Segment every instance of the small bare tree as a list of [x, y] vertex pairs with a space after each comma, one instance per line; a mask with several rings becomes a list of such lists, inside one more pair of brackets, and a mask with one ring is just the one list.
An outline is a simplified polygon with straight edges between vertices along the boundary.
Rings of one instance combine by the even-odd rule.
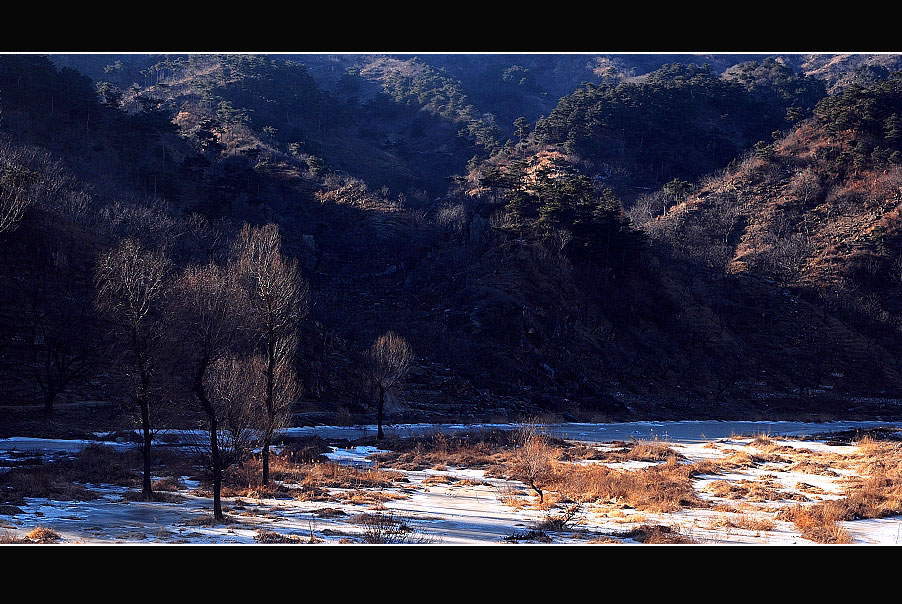
[[163, 352], [161, 336], [163, 328], [162, 306], [169, 286], [171, 267], [165, 254], [144, 249], [132, 240], [126, 239], [116, 248], [102, 255], [95, 266], [95, 308], [111, 323], [118, 342], [125, 352], [127, 371], [134, 380], [133, 399], [140, 409], [143, 438], [142, 452], [144, 464], [142, 496], [145, 500], [152, 500], [150, 460], [153, 429], [151, 414], [151, 381]]
[[385, 394], [393, 387], [406, 375], [413, 357], [413, 350], [405, 339], [391, 331], [377, 338], [366, 354], [365, 361], [366, 371], [379, 392], [378, 407], [378, 431], [377, 438], [381, 440], [384, 436], [382, 425]]
[[246, 292], [249, 301], [254, 330], [264, 357], [264, 393], [259, 399], [261, 407], [262, 459], [263, 485], [268, 484], [270, 448], [277, 431], [287, 426], [290, 421], [292, 403], [300, 392], [295, 367], [300, 322], [308, 311], [309, 287], [301, 275], [296, 260], [284, 257], [281, 252], [281, 241], [277, 225], [270, 224], [262, 227], [244, 226], [234, 243], [231, 269]]
[[543, 485], [547, 483], [553, 473], [553, 462], [556, 458], [557, 452], [546, 440], [539, 430], [534, 422], [521, 426], [518, 430], [516, 439], [517, 449], [512, 461], [511, 476], [529, 485], [538, 494], [540, 503], [544, 503]]

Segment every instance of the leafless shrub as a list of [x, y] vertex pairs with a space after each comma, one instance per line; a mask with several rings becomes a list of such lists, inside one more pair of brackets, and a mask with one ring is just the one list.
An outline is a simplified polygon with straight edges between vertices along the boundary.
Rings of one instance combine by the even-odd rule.
[[571, 526], [579, 522], [582, 509], [582, 505], [577, 503], [568, 506], [563, 510], [557, 513], [549, 513], [535, 526], [536, 530], [556, 532], [569, 530]]
[[538, 432], [537, 424], [531, 423], [521, 426], [518, 430], [518, 443], [516, 451], [511, 461], [510, 472], [511, 477], [521, 481], [530, 486], [538, 495], [540, 504], [544, 502], [544, 493], [542, 489], [550, 480], [553, 470], [553, 462], [560, 456], [560, 452], [548, 444], [543, 435]]
[[516, 222], [510, 213], [504, 210], [498, 210], [489, 217], [489, 228], [501, 230], [510, 230], [516, 228]]
[[808, 167], [795, 174], [790, 181], [788, 191], [790, 195], [801, 201], [805, 207], [818, 196], [822, 191], [823, 186], [820, 175], [813, 169]]
[[397, 517], [392, 513], [387, 514], [379, 512], [374, 514], [365, 514], [354, 517], [350, 520], [363, 526], [362, 540], [369, 544], [403, 544], [414, 543], [421, 544], [434, 542], [432, 538], [411, 526], [408, 519]]
[[654, 192], [645, 194], [640, 197], [625, 211], [632, 223], [641, 228], [658, 217], [666, 214], [666, 210], [672, 198], [663, 191], [659, 190]]
[[464, 240], [468, 230], [469, 218], [466, 206], [462, 203], [444, 202], [437, 211], [435, 218], [436, 224], [446, 230], [461, 244]]

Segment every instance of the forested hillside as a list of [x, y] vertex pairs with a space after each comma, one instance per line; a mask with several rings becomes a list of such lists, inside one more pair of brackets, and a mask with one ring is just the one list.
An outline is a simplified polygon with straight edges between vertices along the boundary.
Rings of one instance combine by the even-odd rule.
[[[826, 417], [891, 414], [902, 385], [902, 347], [897, 345], [902, 279], [899, 224], [902, 91], [894, 57], [590, 55], [89, 55], [0, 55], [0, 248], [2, 404], [41, 404], [49, 416], [61, 401], [114, 401], [137, 413], [145, 401], [166, 402], [167, 413], [205, 418], [204, 392], [226, 401], [231, 377], [253, 375], [255, 362], [269, 379], [280, 375], [298, 421], [362, 422], [384, 405], [389, 418], [461, 420], [546, 413], [566, 418]], [[138, 349], [108, 296], [114, 259], [140, 258], [162, 293], [156, 303], [144, 289], [154, 342], [163, 349]], [[263, 266], [293, 294], [292, 334], [278, 341], [286, 356], [276, 358], [259, 328]], [[388, 332], [402, 336], [412, 352], [396, 382], [373, 370], [374, 342]]]

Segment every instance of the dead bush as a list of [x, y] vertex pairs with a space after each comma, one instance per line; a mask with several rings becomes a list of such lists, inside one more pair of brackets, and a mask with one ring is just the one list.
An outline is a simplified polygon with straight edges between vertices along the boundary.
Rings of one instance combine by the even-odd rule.
[[352, 517], [350, 521], [363, 525], [362, 541], [368, 544], [390, 544], [427, 543], [431, 542], [431, 538], [419, 531], [411, 525], [408, 519], [380, 512], [373, 514], [363, 514]]
[[254, 541], [263, 544], [298, 544], [306, 542], [303, 539], [295, 535], [284, 535], [273, 531], [262, 529], [260, 529], [255, 532]]
[[579, 524], [582, 506], [579, 504], [573, 504], [558, 513], [550, 513], [541, 521], [536, 525], [535, 530], [544, 531], [558, 532], [568, 530], [575, 524]]
[[31, 530], [26, 536], [28, 540], [34, 543], [54, 543], [63, 538], [54, 529], [40, 526]]
[[541, 530], [530, 530], [519, 533], [515, 533], [504, 538], [503, 541], [510, 543], [518, 543], [521, 541], [525, 541], [541, 543], [552, 543], [553, 541], [551, 537]]
[[643, 525], [631, 530], [622, 536], [644, 544], [690, 544], [696, 542], [688, 536], [682, 534], [679, 530], [669, 526], [663, 525]]

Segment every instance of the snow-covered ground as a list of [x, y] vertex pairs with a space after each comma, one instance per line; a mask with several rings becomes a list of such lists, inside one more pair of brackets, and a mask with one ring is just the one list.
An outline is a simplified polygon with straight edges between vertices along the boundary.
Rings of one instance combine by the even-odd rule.
[[[449, 545], [530, 542], [530, 531], [552, 514], [559, 513], [566, 505], [545, 509], [536, 505], [532, 492], [519, 482], [487, 477], [482, 469], [448, 467], [403, 472], [406, 482], [379, 491], [387, 497], [380, 503], [351, 503], [346, 500], [305, 501], [288, 498], [224, 498], [224, 506], [231, 523], [215, 526], [210, 522], [211, 500], [193, 491], [198, 485], [182, 477], [176, 503], [143, 502], [125, 498], [127, 488], [100, 484], [81, 485], [102, 495], [91, 501], [59, 501], [31, 498], [18, 507], [22, 513], [0, 514], [0, 532], [22, 536], [35, 527], [50, 527], [60, 534], [62, 543], [104, 544], [115, 543], [256, 543], [263, 531], [297, 541], [333, 544], [362, 542], [368, 527], [362, 519], [376, 516], [402, 527], [405, 542]], [[690, 508], [668, 513], [649, 513], [622, 506], [584, 504], [565, 530], [546, 533], [554, 543], [631, 542], [623, 535], [640, 525], [664, 525], [697, 543], [808, 544], [792, 523], [776, 519], [778, 510], [796, 501], [736, 501], [717, 494], [717, 484], [767, 484], [788, 494], [804, 492], [809, 502], [839, 497], [849, 470], [840, 468], [822, 475], [799, 472], [783, 462], [753, 464], [720, 474], [697, 476], [692, 484], [700, 497], [708, 501], [733, 505], [736, 511], [724, 511], [724, 507]], [[782, 431], [769, 424], [767, 430], [715, 423], [682, 422], [668, 425], [647, 423], [618, 426], [608, 433], [591, 425], [569, 425], [549, 431], [592, 444], [652, 436], [682, 456], [681, 463], [719, 459], [741, 452], [754, 452], [755, 438], [731, 436], [737, 434], [807, 434], [846, 428], [851, 425], [784, 425]], [[55, 455], [74, 453], [91, 442], [15, 438], [0, 440], [0, 460], [19, 460], [42, 453], [48, 461]], [[840, 523], [856, 543], [902, 544], [902, 516]], [[821, 454], [854, 455], [857, 447], [771, 436], [769, 440], [775, 446]], [[379, 451], [373, 447], [334, 448], [328, 457], [341, 463], [362, 466], [373, 463], [368, 457]], [[353, 428], [315, 429], [293, 429], [291, 432], [354, 436]], [[655, 462], [624, 461], [604, 463], [624, 471], [640, 471]], [[437, 432], [436, 426], [409, 426], [400, 428], [408, 434]], [[118, 449], [133, 445], [112, 442], [107, 444]]]

